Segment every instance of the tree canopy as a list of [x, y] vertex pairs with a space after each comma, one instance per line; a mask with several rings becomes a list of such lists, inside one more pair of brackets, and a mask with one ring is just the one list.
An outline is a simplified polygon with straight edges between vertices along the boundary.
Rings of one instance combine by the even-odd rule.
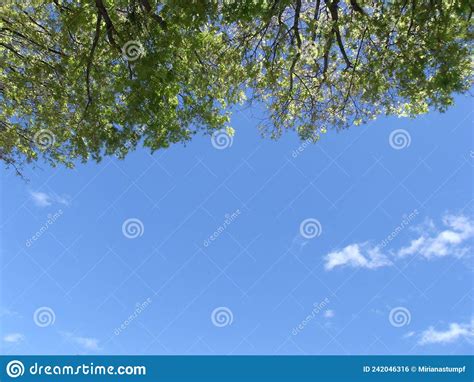
[[244, 102], [257, 102], [266, 106], [267, 116], [261, 127], [263, 134], [277, 139], [285, 130], [295, 130], [302, 139], [316, 140], [330, 128], [340, 129], [365, 122], [379, 115], [415, 116], [431, 109], [443, 111], [452, 104], [454, 94], [467, 92], [471, 84], [472, 26], [470, 22], [473, 9], [470, 0], [318, 0], [314, 1], [296, 0], [87, 0], [6, 0], [0, 6], [0, 158], [8, 165], [16, 166], [42, 158], [53, 165], [61, 163], [71, 166], [77, 160], [99, 160], [107, 155], [124, 156], [140, 144], [155, 150], [189, 140], [198, 132], [211, 133], [229, 126], [231, 106]]

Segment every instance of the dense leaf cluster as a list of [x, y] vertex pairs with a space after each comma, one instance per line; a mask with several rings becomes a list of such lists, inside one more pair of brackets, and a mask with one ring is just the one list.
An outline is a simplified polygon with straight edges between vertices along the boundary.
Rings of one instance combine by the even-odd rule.
[[124, 156], [140, 142], [152, 150], [168, 147], [172, 143], [188, 141], [198, 131], [211, 132], [229, 126], [229, 107], [247, 100], [262, 102], [268, 110], [268, 118], [262, 125], [262, 132], [276, 138], [286, 129], [295, 129], [302, 138], [315, 140], [330, 128], [342, 128], [365, 122], [381, 114], [412, 116], [434, 109], [444, 111], [453, 101], [453, 94], [466, 92], [470, 88], [472, 27], [470, 23], [472, 8], [469, 0], [394, 0], [390, 1], [346, 0], [130, 0], [54, 0], [8, 0], [0, 5], [0, 159], [14, 166], [43, 157], [52, 164], [63, 163], [71, 166], [76, 159], [98, 161], [105, 155]]

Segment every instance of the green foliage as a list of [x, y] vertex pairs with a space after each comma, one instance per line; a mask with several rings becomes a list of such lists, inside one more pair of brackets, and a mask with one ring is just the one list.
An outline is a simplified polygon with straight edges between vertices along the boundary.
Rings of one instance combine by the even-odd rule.
[[368, 121], [381, 114], [412, 116], [434, 109], [443, 111], [453, 103], [453, 94], [466, 92], [470, 88], [472, 27], [470, 23], [472, 8], [469, 1], [457, 0], [435, 1], [397, 0], [388, 1], [348, 0], [164, 0], [160, 2], [145, 0], [118, 1], [102, 0], [78, 1], [10, 0], [0, 5], [0, 109], [0, 159], [15, 167], [42, 157], [52, 165], [63, 163], [71, 167], [75, 159], [100, 161], [104, 155], [124, 156], [141, 142], [152, 150], [169, 147], [172, 143], [185, 142], [200, 130], [206, 133], [229, 127], [229, 106], [244, 102], [246, 93], [252, 100], [265, 103], [269, 118], [262, 126], [262, 132], [276, 138], [286, 129], [295, 129], [302, 138], [315, 140], [330, 128], [343, 128]]

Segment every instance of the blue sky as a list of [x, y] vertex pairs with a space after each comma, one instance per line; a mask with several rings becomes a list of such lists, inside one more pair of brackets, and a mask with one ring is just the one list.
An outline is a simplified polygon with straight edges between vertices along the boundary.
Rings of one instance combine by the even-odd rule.
[[462, 96], [446, 114], [431, 113], [415, 120], [386, 118], [341, 132], [328, 132], [315, 146], [299, 141], [293, 132], [276, 141], [261, 138], [256, 127], [262, 115], [258, 108], [236, 112], [231, 123], [236, 131], [231, 143], [200, 135], [185, 147], [180, 145], [151, 155], [141, 148], [122, 161], [109, 157], [100, 164], [78, 165], [75, 170], [40, 168], [25, 170], [28, 183], [2, 168], [0, 287], [0, 349], [2, 354], [470, 354], [474, 340], [472, 264], [473, 213], [473, 169], [472, 100]]

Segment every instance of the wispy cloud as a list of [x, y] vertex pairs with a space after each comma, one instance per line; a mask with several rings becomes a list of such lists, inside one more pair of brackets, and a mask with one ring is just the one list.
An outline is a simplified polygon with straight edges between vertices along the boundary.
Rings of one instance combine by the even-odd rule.
[[5, 317], [12, 317], [19, 316], [19, 313], [11, 310], [7, 308], [1, 307], [0, 308], [0, 318]]
[[11, 334], [7, 334], [3, 337], [3, 341], [7, 343], [13, 344], [17, 344], [24, 341], [25, 340], [25, 336], [23, 334], [19, 333], [9, 333]]
[[340, 266], [359, 268], [375, 269], [380, 267], [393, 265], [395, 261], [407, 256], [420, 255], [421, 258], [430, 259], [448, 256], [453, 256], [460, 257], [466, 254], [471, 249], [466, 243], [474, 237], [474, 221], [463, 215], [445, 215], [442, 220], [444, 228], [439, 230], [431, 220], [420, 226], [413, 227], [413, 231], [417, 232], [419, 236], [411, 241], [409, 245], [390, 251], [388, 255], [383, 253], [380, 246], [374, 246], [367, 243], [357, 243], [351, 244], [340, 250], [333, 251], [325, 256], [325, 270], [331, 270]]
[[54, 203], [58, 203], [64, 205], [69, 205], [69, 201], [67, 197], [57, 195], [53, 194], [49, 194], [44, 192], [30, 191], [30, 196], [36, 206], [41, 207], [46, 207], [50, 206]]
[[31, 197], [36, 206], [41, 207], [46, 207], [51, 205], [52, 203], [51, 198], [48, 194], [41, 192], [37, 192], [31, 191], [30, 194]]
[[465, 339], [470, 341], [474, 339], [474, 319], [469, 323], [465, 324], [453, 323], [449, 324], [448, 329], [444, 330], [437, 330], [433, 327], [430, 327], [426, 330], [422, 332], [418, 343], [421, 345], [436, 344], [443, 344], [450, 343]]
[[327, 318], [331, 318], [335, 316], [335, 312], [333, 310], [329, 309], [324, 312], [324, 317]]
[[459, 257], [464, 255], [469, 249], [464, 243], [474, 236], [474, 222], [467, 217], [462, 215], [446, 215], [443, 220], [444, 229], [440, 230], [436, 229], [433, 223], [430, 224], [432, 232], [422, 234], [417, 238], [411, 241], [410, 245], [400, 249], [397, 254], [401, 257], [418, 254], [428, 259], [436, 257], [441, 257], [451, 255]]
[[96, 352], [101, 350], [101, 347], [99, 345], [99, 340], [95, 338], [89, 337], [78, 336], [68, 332], [62, 332], [61, 334], [69, 341], [79, 346], [85, 350], [88, 351]]
[[347, 246], [341, 250], [335, 251], [330, 253], [325, 256], [325, 270], [331, 270], [339, 266], [347, 266], [355, 268], [364, 268], [373, 269], [393, 264], [388, 258], [388, 257], [381, 253], [378, 247], [373, 247], [366, 243], [359, 244], [352, 244]]

